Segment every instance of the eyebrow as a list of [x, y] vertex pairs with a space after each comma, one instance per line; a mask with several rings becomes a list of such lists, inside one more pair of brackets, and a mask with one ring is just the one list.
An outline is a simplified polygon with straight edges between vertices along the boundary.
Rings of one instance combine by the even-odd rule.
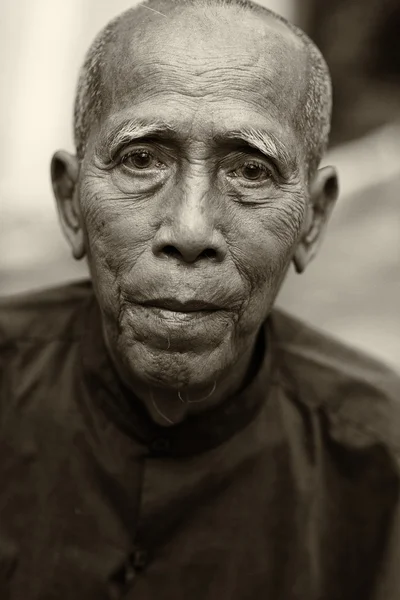
[[[214, 136], [212, 140], [216, 143], [225, 143], [229, 141], [248, 145], [277, 163], [277, 167], [281, 167], [284, 172], [289, 173], [294, 170], [297, 170], [297, 161], [288, 151], [284, 145], [272, 132], [264, 131], [260, 129], [251, 127], [245, 127], [235, 130], [230, 130]], [[130, 119], [122, 122], [108, 133], [103, 141], [102, 146], [105, 148], [110, 161], [120, 148], [134, 141], [148, 137], [161, 136], [167, 136], [177, 139], [176, 127], [164, 120], [153, 120], [150, 122], [138, 119]]]
[[281, 166], [284, 172], [290, 172], [297, 169], [297, 163], [296, 158], [291, 155], [283, 144], [273, 133], [250, 127], [246, 127], [237, 130], [228, 132], [219, 138], [225, 140], [229, 140], [241, 143], [245, 143], [269, 158], [276, 162], [278, 167]]
[[110, 160], [118, 150], [132, 141], [152, 136], [169, 134], [171, 137], [176, 134], [174, 128], [168, 123], [162, 120], [156, 120], [149, 123], [142, 120], [129, 119], [121, 123], [107, 134], [103, 140], [102, 145], [106, 150]]

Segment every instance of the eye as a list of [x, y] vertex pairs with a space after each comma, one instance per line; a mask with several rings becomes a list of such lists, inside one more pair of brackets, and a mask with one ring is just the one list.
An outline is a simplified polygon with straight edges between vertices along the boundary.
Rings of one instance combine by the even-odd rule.
[[146, 149], [138, 149], [132, 151], [121, 157], [121, 163], [127, 168], [131, 170], [142, 170], [140, 171], [155, 169], [160, 169], [164, 167], [164, 165], [153, 153]]
[[249, 161], [245, 163], [235, 171], [235, 176], [241, 177], [246, 180], [250, 181], [259, 182], [264, 181], [271, 178], [271, 171], [264, 165], [258, 162], [254, 161]]

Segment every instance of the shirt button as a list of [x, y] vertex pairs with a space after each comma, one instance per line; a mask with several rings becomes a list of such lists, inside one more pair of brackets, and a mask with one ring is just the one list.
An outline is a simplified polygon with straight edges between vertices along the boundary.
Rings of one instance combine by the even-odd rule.
[[150, 447], [151, 451], [155, 454], [161, 454], [168, 453], [170, 449], [171, 445], [170, 444], [170, 440], [166, 438], [157, 438], [152, 442]]
[[134, 569], [139, 571], [144, 569], [147, 566], [148, 562], [148, 552], [145, 550], [141, 548], [137, 548], [132, 552], [131, 557], [131, 563], [134, 568]]
[[127, 560], [113, 575], [110, 582], [109, 589], [109, 594], [110, 600], [119, 600], [125, 596], [127, 589], [131, 588], [134, 582], [136, 575], [133, 565], [131, 561], [130, 555]]
[[124, 582], [126, 586], [131, 586], [135, 578], [135, 572], [133, 568], [131, 567], [127, 567], [125, 571], [125, 580]]

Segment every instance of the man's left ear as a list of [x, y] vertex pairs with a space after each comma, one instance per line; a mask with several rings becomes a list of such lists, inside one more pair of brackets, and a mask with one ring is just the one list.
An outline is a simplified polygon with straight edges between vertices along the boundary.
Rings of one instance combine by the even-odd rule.
[[61, 224], [63, 232], [71, 248], [74, 258], [78, 260], [84, 257], [85, 253], [83, 232], [81, 224], [81, 219], [77, 186], [79, 175], [79, 162], [77, 157], [65, 151], [57, 151], [52, 158], [51, 167], [51, 176], [53, 189], [57, 204]]
[[325, 232], [327, 223], [334, 207], [339, 191], [337, 171], [334, 167], [328, 166], [318, 170], [309, 187], [309, 203], [302, 236], [299, 242], [293, 257], [295, 268], [298, 273], [302, 273], [317, 253]]

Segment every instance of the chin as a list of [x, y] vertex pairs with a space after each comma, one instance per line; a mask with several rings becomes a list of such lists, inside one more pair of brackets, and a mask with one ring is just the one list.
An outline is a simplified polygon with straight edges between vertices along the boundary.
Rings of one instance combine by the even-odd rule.
[[206, 389], [214, 384], [221, 376], [225, 369], [233, 360], [225, 350], [224, 345], [219, 346], [211, 351], [196, 352], [195, 348], [191, 350], [172, 351], [166, 348], [162, 349], [146, 343], [133, 343], [127, 348], [124, 343], [120, 345], [118, 353], [124, 368], [125, 378], [151, 387], [174, 391], [189, 389], [193, 391]]
[[125, 310], [118, 325], [114, 322], [114, 326], [110, 327], [110, 321], [106, 334], [109, 348], [116, 364], [123, 371], [124, 379], [128, 382], [135, 382], [150, 386], [178, 390], [186, 387], [203, 389], [213, 384], [219, 378], [228, 365], [235, 361], [232, 342], [234, 330], [234, 324], [230, 315], [223, 311], [209, 315], [195, 317], [188, 319], [173, 315], [169, 318], [157, 318], [152, 315], [144, 314], [140, 309], [130, 308]]

